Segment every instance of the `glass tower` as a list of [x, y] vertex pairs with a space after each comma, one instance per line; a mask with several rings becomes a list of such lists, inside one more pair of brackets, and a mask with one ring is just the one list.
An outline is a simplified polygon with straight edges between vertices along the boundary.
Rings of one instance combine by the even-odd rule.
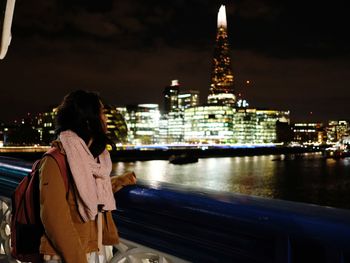
[[218, 28], [217, 32], [215, 48], [214, 53], [212, 64], [211, 83], [208, 99], [208, 104], [215, 104], [234, 105], [236, 98], [233, 91], [234, 85], [234, 77], [232, 71], [230, 53], [229, 47], [227, 30], [226, 13], [225, 7], [226, 6], [222, 5], [219, 10], [218, 17]]
[[164, 113], [168, 113], [170, 112], [178, 109], [178, 103], [179, 85], [178, 80], [172, 80], [171, 85], [165, 88], [163, 92], [164, 98]]

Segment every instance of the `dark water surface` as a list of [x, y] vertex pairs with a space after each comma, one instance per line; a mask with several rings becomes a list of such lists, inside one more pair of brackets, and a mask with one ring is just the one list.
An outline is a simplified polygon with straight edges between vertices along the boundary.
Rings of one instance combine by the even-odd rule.
[[307, 153], [300, 155], [274, 155], [219, 158], [200, 158], [198, 163], [182, 165], [174, 165], [162, 160], [127, 162], [118, 162], [113, 164], [113, 174], [121, 174], [127, 171], [134, 171], [139, 179], [158, 181], [190, 186], [259, 196], [271, 198], [303, 202], [336, 207], [350, 209], [350, 158], [337, 160], [325, 159], [318, 153]]

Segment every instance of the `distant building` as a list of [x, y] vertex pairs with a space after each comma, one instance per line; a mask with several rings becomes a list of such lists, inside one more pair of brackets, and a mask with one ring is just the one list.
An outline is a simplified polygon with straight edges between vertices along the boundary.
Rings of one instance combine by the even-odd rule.
[[278, 140], [277, 127], [277, 122], [283, 123], [289, 123], [289, 111], [270, 110], [266, 110], [258, 109], [256, 111], [257, 120], [255, 138], [255, 142], [258, 143], [274, 143], [279, 142]]
[[11, 124], [5, 125], [3, 131], [3, 146], [27, 146], [37, 144], [41, 143], [40, 142], [39, 134], [35, 126], [35, 120], [30, 113], [24, 118], [20, 122], [16, 121]]
[[126, 107], [125, 115], [124, 115], [126, 123], [128, 127], [128, 141], [134, 144], [151, 144], [158, 143], [159, 139], [159, 127], [160, 115], [159, 108], [158, 104], [140, 104], [136, 105], [131, 105]]
[[344, 120], [336, 121], [338, 120], [331, 120], [330, 122], [329, 120], [327, 127], [326, 126], [327, 134], [327, 142], [332, 143], [332, 142], [336, 142], [340, 140], [344, 137], [349, 136], [350, 134], [349, 130], [350, 128], [349, 122]]
[[178, 101], [179, 89], [180, 89], [179, 85], [178, 80], [172, 80], [171, 85], [165, 88], [163, 92], [164, 98], [164, 113], [168, 113], [171, 111], [178, 109]]
[[182, 111], [187, 108], [190, 107], [194, 106], [199, 105], [199, 91], [195, 90], [182, 90], [180, 89], [180, 85], [178, 80], [172, 80], [171, 85], [165, 88], [163, 92], [164, 98], [164, 109], [163, 113], [166, 114], [173, 111]]
[[189, 108], [185, 110], [184, 120], [185, 124], [184, 138], [185, 142], [192, 143], [198, 143], [202, 142], [209, 143], [233, 143], [233, 120], [234, 110], [231, 106], [223, 105], [206, 105], [204, 106], [198, 106]]
[[303, 123], [294, 123], [292, 126], [294, 137], [293, 141], [302, 144], [321, 144], [325, 142], [326, 133], [324, 127], [323, 123], [305, 122], [301, 122]]
[[160, 119], [159, 134], [159, 138], [158, 142], [163, 143], [178, 143], [184, 141], [184, 113], [185, 109], [195, 106], [199, 105], [199, 91], [193, 90], [180, 90], [180, 86], [178, 80], [173, 80], [171, 86], [167, 87], [166, 88], [163, 93], [164, 95], [164, 102], [165, 110]]
[[178, 108], [172, 111], [165, 115], [163, 119], [167, 121], [166, 127], [167, 129], [167, 139], [164, 141], [167, 143], [175, 143], [184, 142], [185, 130], [185, 124], [184, 113], [186, 109], [199, 105], [199, 91], [190, 90], [188, 91], [180, 91], [177, 97], [178, 99]]
[[237, 109], [233, 121], [233, 128], [234, 132], [233, 135], [233, 139], [234, 143], [253, 143], [255, 142], [256, 134], [255, 136], [256, 130], [257, 118], [256, 113], [256, 109]]
[[190, 107], [198, 106], [199, 104], [199, 91], [195, 90], [188, 90], [186, 91], [180, 91], [180, 93], [178, 95], [178, 107], [180, 111], [184, 111], [186, 109]]
[[158, 142], [162, 144], [166, 144], [174, 142], [170, 140], [168, 133], [169, 132], [168, 125], [168, 115], [166, 114], [162, 114], [161, 116], [160, 114], [159, 125], [159, 131]]
[[115, 144], [120, 143], [126, 143], [127, 141], [127, 132], [128, 134], [127, 126], [126, 122], [121, 112], [117, 110], [115, 106], [109, 105], [104, 105], [105, 117], [106, 115], [107, 121], [107, 135], [111, 141]]
[[289, 123], [289, 111], [268, 110], [264, 110], [251, 108], [237, 108], [233, 120], [233, 139], [235, 143], [253, 144], [270, 143], [274, 143], [278, 142], [277, 126], [277, 122]]
[[211, 83], [210, 88], [208, 99], [208, 104], [215, 104], [234, 105], [236, 101], [236, 97], [234, 93], [234, 78], [232, 70], [231, 59], [228, 38], [227, 30], [226, 11], [225, 6], [221, 5], [218, 15], [217, 32], [215, 48], [212, 63]]
[[36, 128], [40, 135], [40, 144], [45, 145], [50, 145], [51, 142], [56, 139], [55, 130], [55, 119], [57, 115], [57, 108], [54, 108], [50, 111], [37, 114], [36, 119]]
[[167, 138], [166, 143], [176, 143], [183, 142], [184, 140], [184, 133], [185, 129], [184, 124], [185, 123], [184, 116], [184, 112], [179, 110], [180, 111], [176, 111], [170, 112], [167, 116]]
[[289, 121], [282, 121], [278, 120], [276, 123], [276, 128], [277, 142], [280, 143], [288, 144], [292, 142], [293, 140], [293, 132], [292, 127]]

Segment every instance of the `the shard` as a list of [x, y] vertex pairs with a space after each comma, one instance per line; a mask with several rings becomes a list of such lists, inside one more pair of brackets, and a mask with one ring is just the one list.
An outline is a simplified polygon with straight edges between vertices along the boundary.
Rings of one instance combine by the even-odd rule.
[[215, 47], [212, 65], [211, 80], [211, 84], [208, 99], [208, 104], [217, 104], [234, 105], [236, 99], [234, 93], [234, 77], [232, 71], [231, 61], [227, 30], [226, 10], [224, 5], [222, 5], [219, 10], [218, 16], [217, 31]]

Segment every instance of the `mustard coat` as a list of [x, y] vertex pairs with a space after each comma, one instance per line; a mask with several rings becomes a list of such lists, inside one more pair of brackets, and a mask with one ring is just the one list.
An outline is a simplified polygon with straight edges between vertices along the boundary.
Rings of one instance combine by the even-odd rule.
[[[40, 253], [44, 255], [59, 255], [65, 263], [87, 263], [87, 258], [86, 254], [94, 251], [98, 251], [97, 236], [97, 220], [83, 222], [78, 211], [75, 197], [76, 191], [73, 183], [69, 183], [70, 187], [67, 193], [58, 165], [54, 159], [50, 156], [46, 156], [41, 160], [40, 173], [40, 213], [45, 232], [41, 239], [40, 249]], [[105, 212], [103, 215], [103, 245], [113, 245], [119, 243], [119, 238], [117, 229], [112, 218], [111, 212]], [[125, 185], [129, 184], [133, 184], [137, 181], [131, 172], [118, 177], [112, 177], [112, 188], [114, 192], [120, 189]]]

